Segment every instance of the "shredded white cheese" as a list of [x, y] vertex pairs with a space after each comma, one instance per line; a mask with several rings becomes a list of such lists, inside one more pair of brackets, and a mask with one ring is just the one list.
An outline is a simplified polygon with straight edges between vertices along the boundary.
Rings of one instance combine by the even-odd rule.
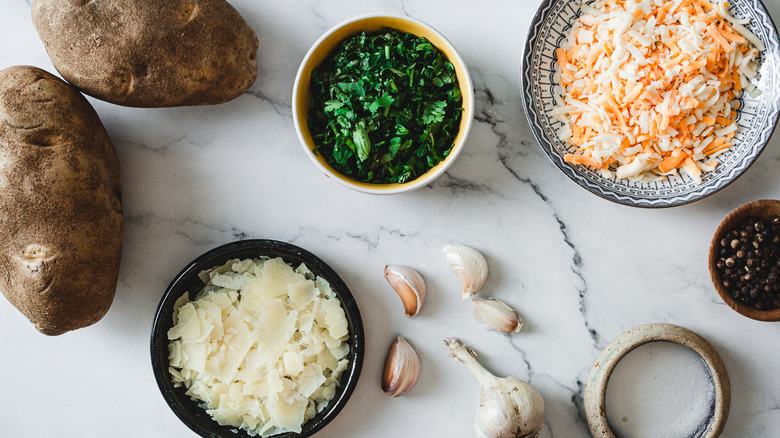
[[732, 146], [737, 129], [735, 99], [743, 91], [754, 93], [759, 51], [765, 50], [760, 40], [743, 26], [748, 21], [736, 19], [728, 13], [728, 4], [724, 1], [715, 6], [706, 0], [598, 0], [582, 3], [580, 16], [556, 53], [561, 95], [553, 114], [563, 125], [558, 132], [558, 138], [576, 145], [576, 153], [565, 155], [565, 161], [600, 169], [605, 176], [637, 181], [650, 180], [679, 171], [700, 182], [702, 173], [714, 170], [718, 164], [717, 155]]

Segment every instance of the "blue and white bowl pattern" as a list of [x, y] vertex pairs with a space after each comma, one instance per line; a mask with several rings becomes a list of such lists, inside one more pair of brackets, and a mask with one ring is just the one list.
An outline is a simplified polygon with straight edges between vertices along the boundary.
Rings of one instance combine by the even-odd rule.
[[580, 0], [544, 0], [532, 21], [524, 50], [521, 80], [526, 114], [533, 133], [546, 154], [561, 171], [582, 187], [603, 198], [622, 204], [641, 207], [668, 207], [686, 204], [713, 194], [732, 182], [748, 169], [761, 153], [774, 130], [780, 111], [780, 44], [776, 28], [761, 0], [737, 0], [730, 2], [732, 15], [738, 18], [748, 18], [752, 21], [746, 26], [766, 45], [766, 50], [760, 55], [759, 78], [755, 84], [762, 92], [755, 99], [745, 94], [740, 100], [737, 119], [740, 128], [734, 138], [734, 147], [718, 157], [721, 162], [714, 171], [703, 174], [701, 184], [684, 176], [676, 175], [652, 182], [634, 182], [603, 177], [598, 170], [565, 162], [564, 155], [578, 150], [574, 145], [558, 140], [557, 130], [563, 125], [550, 114], [557, 104], [553, 94], [560, 89], [556, 79], [556, 48], [560, 47], [565, 35], [579, 15]]

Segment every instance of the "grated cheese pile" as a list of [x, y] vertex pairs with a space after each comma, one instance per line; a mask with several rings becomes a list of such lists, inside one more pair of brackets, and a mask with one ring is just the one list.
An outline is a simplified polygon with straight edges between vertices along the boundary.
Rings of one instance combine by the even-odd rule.
[[553, 112], [554, 117], [565, 124], [558, 132], [559, 140], [570, 142], [577, 147], [576, 153], [564, 155], [565, 161], [598, 169], [604, 177], [640, 181], [650, 181], [681, 173], [700, 183], [702, 173], [714, 170], [718, 164], [718, 156], [730, 148], [738, 126], [735, 120], [738, 103], [733, 101], [744, 90], [755, 97], [760, 93], [751, 82], [757, 78], [757, 58], [764, 47], [760, 40], [744, 27], [748, 20], [737, 20], [729, 14], [725, 0], [716, 6], [705, 0], [598, 0], [581, 4], [581, 14], [556, 52], [559, 80], [563, 91]]
[[235, 260], [201, 275], [206, 285], [193, 302], [187, 293], [175, 302], [174, 326], [168, 331], [170, 370], [175, 386], [187, 387], [186, 394], [198, 401], [219, 424], [238, 427], [253, 435], [266, 436], [286, 431], [301, 432], [303, 424], [323, 409], [334, 396], [341, 375], [348, 365], [348, 329], [345, 314], [340, 302], [326, 280], [314, 276], [304, 264], [294, 270], [280, 259]]

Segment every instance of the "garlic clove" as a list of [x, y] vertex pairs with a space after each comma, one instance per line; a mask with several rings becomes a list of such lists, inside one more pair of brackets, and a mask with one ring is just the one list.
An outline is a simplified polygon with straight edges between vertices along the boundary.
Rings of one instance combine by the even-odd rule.
[[409, 343], [403, 337], [398, 336], [392, 344], [385, 361], [381, 387], [384, 392], [390, 396], [396, 397], [402, 396], [416, 384], [419, 378], [420, 372], [420, 363], [418, 355]]
[[487, 277], [488, 270], [486, 261], [483, 255], [474, 249], [463, 245], [445, 245], [442, 249], [442, 254], [446, 255], [447, 262], [460, 281], [463, 289], [462, 298], [466, 299], [477, 293], [484, 283]]
[[520, 332], [523, 326], [523, 322], [516, 311], [500, 300], [492, 298], [486, 299], [476, 299], [472, 301], [474, 308], [474, 316], [480, 322], [484, 323], [497, 330], [509, 333], [515, 333]]
[[409, 267], [389, 264], [385, 266], [384, 276], [392, 287], [399, 295], [403, 303], [406, 315], [411, 317], [417, 315], [421, 308], [425, 299], [426, 293], [426, 285], [419, 273]]
[[448, 338], [444, 341], [451, 351], [451, 355], [464, 364], [480, 383], [480, 400], [476, 416], [474, 429], [478, 438], [538, 438], [544, 423], [544, 400], [540, 393], [530, 384], [514, 377], [499, 378], [488, 371], [476, 360], [476, 354], [455, 338]]

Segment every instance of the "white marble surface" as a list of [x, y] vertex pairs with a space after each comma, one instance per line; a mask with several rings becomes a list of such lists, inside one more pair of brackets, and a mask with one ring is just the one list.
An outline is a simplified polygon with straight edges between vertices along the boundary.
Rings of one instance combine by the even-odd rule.
[[[0, 298], [0, 373], [4, 380], [0, 405], [0, 437], [193, 437], [165, 405], [152, 376], [148, 347], [152, 317], [163, 290], [187, 261], [218, 245], [241, 238], [270, 238], [291, 242], [318, 254], [340, 273], [360, 303], [367, 334], [366, 360], [358, 387], [344, 411], [317, 437], [470, 437], [479, 386], [462, 366], [449, 358], [441, 339], [456, 335], [478, 350], [484, 363], [495, 372], [529, 380], [544, 396], [548, 408], [542, 437], [588, 437], [581, 401], [582, 385], [601, 348], [625, 329], [648, 322], [673, 322], [702, 334], [721, 352], [731, 376], [733, 400], [725, 437], [774, 437], [780, 429], [780, 349], [776, 348], [780, 324], [752, 322], [723, 305], [710, 283], [706, 262], [708, 244], [719, 221], [736, 205], [759, 198], [780, 198], [780, 139], [776, 135], [755, 165], [735, 183], [714, 196], [688, 206], [658, 210], [626, 208], [595, 197], [563, 177], [540, 151], [525, 121], [519, 90], [521, 47], [539, 0], [330, 0], [237, 0], [233, 3], [260, 36], [259, 79], [250, 92], [227, 104], [212, 107], [148, 110], [123, 108], [90, 99], [111, 135], [122, 165], [126, 224], [122, 265], [115, 303], [105, 318], [94, 326], [52, 338], [40, 334], [5, 300]], [[306, 157], [294, 133], [290, 107], [292, 84], [299, 63], [310, 46], [326, 29], [349, 17], [372, 12], [406, 14], [431, 24], [451, 40], [470, 66], [478, 98], [475, 123], [464, 153], [442, 179], [411, 194], [377, 197], [353, 192], [324, 177]], [[498, 297], [519, 309], [527, 324], [523, 332], [509, 337], [486, 330], [472, 319], [470, 303], [460, 300], [457, 282], [438, 250], [449, 241], [470, 244], [485, 253], [491, 269], [483, 294]], [[0, 68], [24, 63], [55, 72], [31, 23], [29, 0], [3, 0], [0, 6]], [[403, 335], [416, 347], [424, 367], [419, 384], [402, 399], [390, 399], [379, 390], [379, 379], [386, 350], [396, 335]], [[407, 264], [421, 271], [429, 286], [428, 301], [415, 319], [404, 318], [400, 302], [381, 275], [385, 263]], [[769, 11], [780, 18], [780, 0], [768, 0]]]

